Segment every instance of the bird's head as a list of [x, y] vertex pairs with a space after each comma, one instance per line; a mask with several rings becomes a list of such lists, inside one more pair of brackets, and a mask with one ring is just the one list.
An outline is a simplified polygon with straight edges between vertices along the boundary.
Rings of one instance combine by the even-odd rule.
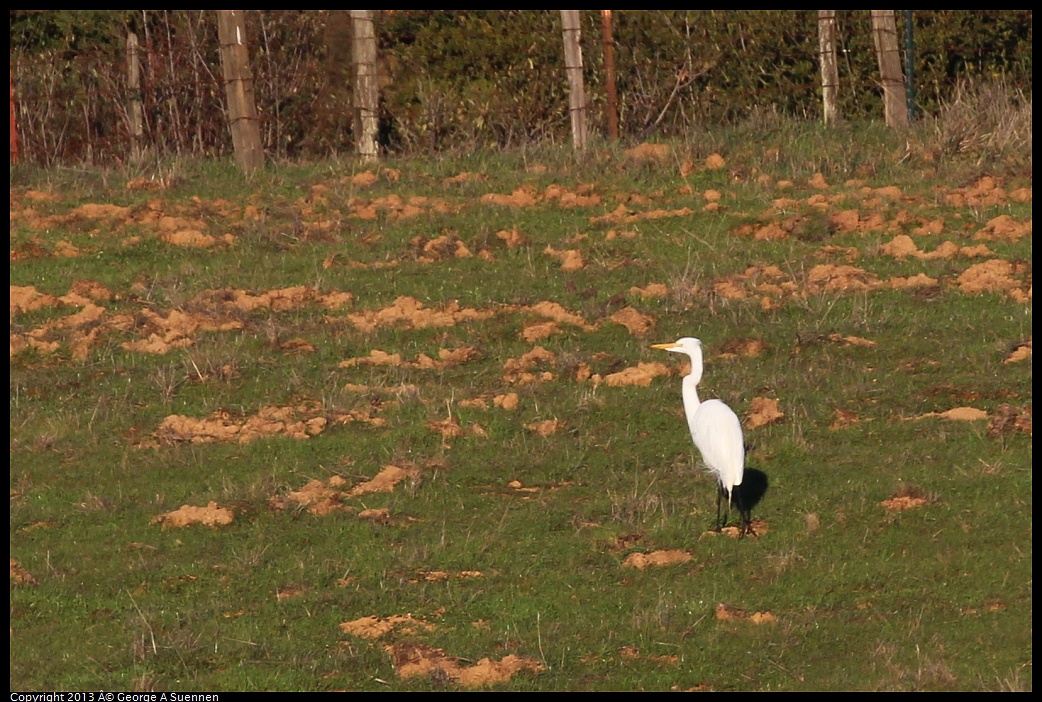
[[701, 340], [690, 337], [683, 337], [674, 342], [652, 345], [652, 348], [665, 350], [673, 352], [684, 353], [691, 355], [695, 353], [701, 354]]
[[690, 337], [683, 337], [674, 342], [661, 344], [652, 345], [652, 348], [673, 352], [687, 354], [691, 360], [691, 375], [696, 376], [696, 381], [701, 378], [703, 365], [702, 344], [699, 339]]

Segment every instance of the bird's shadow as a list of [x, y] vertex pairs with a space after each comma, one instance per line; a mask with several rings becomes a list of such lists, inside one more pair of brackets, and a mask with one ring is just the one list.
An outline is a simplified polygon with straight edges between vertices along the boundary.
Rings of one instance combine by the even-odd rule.
[[744, 470], [742, 483], [734, 488], [739, 494], [743, 508], [750, 513], [762, 500], [768, 490], [769, 480], [766, 473], [758, 469], [746, 466]]

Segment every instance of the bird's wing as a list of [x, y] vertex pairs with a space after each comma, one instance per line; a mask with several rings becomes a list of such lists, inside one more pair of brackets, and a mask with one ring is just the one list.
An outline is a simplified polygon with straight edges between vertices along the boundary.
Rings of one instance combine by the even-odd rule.
[[722, 484], [728, 489], [741, 484], [744, 471], [744, 441], [741, 425], [737, 416], [726, 404], [719, 400], [708, 400], [700, 405], [691, 427], [694, 442], [700, 451], [709, 469], [716, 474]]

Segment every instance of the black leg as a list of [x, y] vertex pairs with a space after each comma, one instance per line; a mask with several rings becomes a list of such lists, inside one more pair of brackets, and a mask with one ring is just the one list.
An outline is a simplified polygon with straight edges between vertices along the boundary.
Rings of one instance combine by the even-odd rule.
[[721, 502], [724, 491], [722, 485], [718, 484], [717, 501], [717, 514], [715, 527], [715, 531], [719, 533], [724, 525], [721, 521], [720, 517], [721, 513]]
[[751, 534], [755, 536], [756, 534], [752, 526], [751, 515], [751, 510], [744, 509], [741, 494], [741, 486], [736, 486], [733, 492], [734, 498], [737, 504], [740, 515], [741, 525], [740, 535]]

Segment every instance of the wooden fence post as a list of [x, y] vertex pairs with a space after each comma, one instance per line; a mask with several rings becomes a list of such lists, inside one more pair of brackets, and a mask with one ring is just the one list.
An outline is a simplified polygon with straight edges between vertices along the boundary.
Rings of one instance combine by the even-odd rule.
[[885, 120], [887, 125], [896, 129], [903, 129], [909, 126], [908, 111], [904, 76], [902, 72], [899, 45], [897, 35], [895, 14], [893, 10], [871, 10], [873, 36], [879, 65], [883, 90]]
[[127, 38], [127, 78], [128, 96], [127, 115], [131, 142], [130, 159], [133, 164], [139, 164], [143, 157], [142, 139], [143, 135], [142, 102], [140, 76], [140, 63], [138, 53], [138, 39], [135, 33], [129, 32]]
[[582, 59], [580, 41], [580, 16], [578, 10], [561, 10], [566, 71], [569, 85], [569, 103], [574, 149], [581, 150], [585, 148], [587, 139], [586, 124], [586, 105], [582, 69]]
[[252, 75], [248, 65], [248, 51], [245, 41], [244, 10], [217, 10], [221, 60], [226, 93], [228, 113], [236, 161], [242, 171], [249, 174], [264, 165], [264, 154], [260, 136], [258, 115], [256, 107]]
[[351, 10], [352, 36], [352, 59], [355, 70], [355, 80], [353, 94], [353, 128], [357, 151], [364, 160], [375, 160], [378, 156], [377, 148], [379, 95], [376, 60], [377, 48], [372, 10]]
[[826, 127], [835, 124], [838, 118], [838, 106], [837, 102], [839, 82], [836, 49], [836, 10], [818, 10], [819, 51], [823, 102], [823, 120]]

